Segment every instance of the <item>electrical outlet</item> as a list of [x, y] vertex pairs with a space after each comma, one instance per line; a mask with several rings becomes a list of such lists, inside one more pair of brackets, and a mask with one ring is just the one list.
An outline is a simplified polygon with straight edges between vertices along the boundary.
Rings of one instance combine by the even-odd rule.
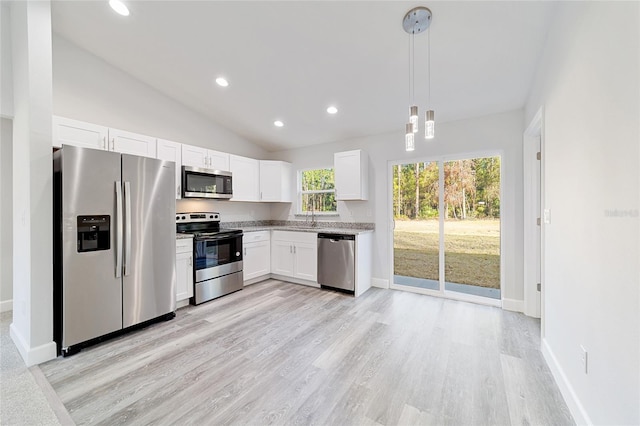
[[550, 224], [550, 219], [551, 221], [550, 214], [550, 209], [544, 209], [543, 212], [543, 220], [545, 224]]
[[585, 349], [583, 345], [580, 345], [580, 359], [582, 366], [582, 367], [584, 374], [588, 374], [588, 353], [586, 349]]

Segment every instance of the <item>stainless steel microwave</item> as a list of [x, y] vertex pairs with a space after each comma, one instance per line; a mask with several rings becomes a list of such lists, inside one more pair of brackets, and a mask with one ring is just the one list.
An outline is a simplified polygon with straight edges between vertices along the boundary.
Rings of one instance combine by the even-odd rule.
[[193, 167], [189, 166], [182, 166], [182, 198], [199, 198], [230, 199], [232, 196], [232, 173], [228, 171], [224, 171]]

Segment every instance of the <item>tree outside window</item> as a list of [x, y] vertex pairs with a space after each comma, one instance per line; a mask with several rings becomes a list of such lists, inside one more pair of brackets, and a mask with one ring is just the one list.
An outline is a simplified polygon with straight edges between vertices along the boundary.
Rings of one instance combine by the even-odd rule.
[[333, 213], [337, 212], [337, 204], [335, 198], [335, 187], [334, 172], [333, 168], [324, 168], [322, 169], [303, 170], [299, 171], [298, 188], [299, 198], [298, 196], [299, 213], [303, 214], [308, 212], [323, 213]]

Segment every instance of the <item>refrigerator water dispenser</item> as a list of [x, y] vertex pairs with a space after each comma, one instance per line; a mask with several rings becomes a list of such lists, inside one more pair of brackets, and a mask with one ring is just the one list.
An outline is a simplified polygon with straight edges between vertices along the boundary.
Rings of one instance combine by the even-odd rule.
[[105, 250], [110, 250], [110, 215], [103, 215], [101, 216], [77, 216], [77, 249], [78, 253]]

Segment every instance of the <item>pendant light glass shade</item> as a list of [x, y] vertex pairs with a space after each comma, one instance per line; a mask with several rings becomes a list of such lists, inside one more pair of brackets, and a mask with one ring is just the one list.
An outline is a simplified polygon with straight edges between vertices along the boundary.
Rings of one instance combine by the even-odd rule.
[[408, 151], [414, 151], [415, 147], [415, 137], [413, 131], [413, 126], [410, 122], [406, 124], [405, 145], [405, 150]]
[[433, 139], [435, 135], [435, 131], [434, 112], [433, 110], [428, 110], [425, 114], [425, 139]]
[[409, 122], [411, 123], [412, 127], [412, 132], [417, 134], [418, 130], [418, 107], [414, 105], [410, 107], [410, 113]]

